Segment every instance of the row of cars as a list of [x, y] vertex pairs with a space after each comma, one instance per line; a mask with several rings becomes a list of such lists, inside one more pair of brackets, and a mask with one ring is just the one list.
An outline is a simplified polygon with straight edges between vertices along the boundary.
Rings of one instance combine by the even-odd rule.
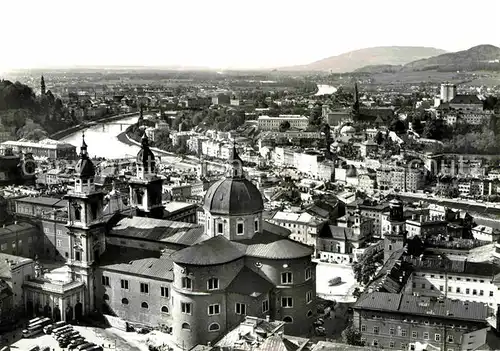
[[[73, 326], [61, 321], [53, 323], [49, 318], [36, 318], [29, 321], [27, 328], [23, 330], [23, 337], [27, 338], [38, 335], [42, 332], [46, 334], [51, 334], [56, 340], [61, 348], [68, 348], [68, 350], [87, 351], [103, 351], [103, 348], [93, 343], [88, 342], [82, 337], [78, 331], [74, 330]], [[50, 351], [50, 347], [45, 347], [35, 346], [30, 351], [43, 351], [47, 350]]]

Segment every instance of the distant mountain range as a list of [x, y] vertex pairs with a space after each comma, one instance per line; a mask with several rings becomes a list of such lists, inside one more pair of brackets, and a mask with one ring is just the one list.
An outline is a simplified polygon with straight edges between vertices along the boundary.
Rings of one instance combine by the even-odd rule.
[[305, 65], [279, 68], [278, 71], [329, 71], [337, 73], [351, 72], [366, 66], [388, 65], [393, 66], [404, 65], [411, 62], [428, 58], [446, 53], [446, 51], [439, 49], [427, 47], [395, 46], [389, 46], [387, 47], [377, 47], [369, 48], [348, 52], [340, 55], [327, 58]]

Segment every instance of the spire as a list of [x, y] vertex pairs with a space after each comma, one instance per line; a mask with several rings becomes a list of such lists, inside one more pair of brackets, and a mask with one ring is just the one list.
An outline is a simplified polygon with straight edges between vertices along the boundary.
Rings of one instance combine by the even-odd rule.
[[82, 140], [81, 151], [81, 155], [80, 153], [81, 158], [87, 158], [88, 156], [87, 149], [87, 145], [85, 141], [85, 135], [83, 131], [82, 136]]
[[229, 168], [227, 173], [227, 177], [233, 178], [236, 177], [242, 177], [243, 175], [243, 162], [239, 156], [236, 149], [236, 144], [234, 141], [233, 146], [233, 147], [230, 153], [229, 158]]
[[359, 112], [359, 95], [357, 82], [355, 82], [354, 90], [354, 101], [353, 110], [355, 114], [358, 114]]
[[142, 148], [145, 148], [149, 147], [149, 141], [148, 137], [146, 133], [144, 133], [142, 137], [141, 142]]

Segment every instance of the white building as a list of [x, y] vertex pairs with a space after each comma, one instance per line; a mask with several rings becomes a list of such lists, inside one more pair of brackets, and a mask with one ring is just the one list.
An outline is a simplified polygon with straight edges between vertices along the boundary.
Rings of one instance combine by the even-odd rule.
[[272, 117], [264, 115], [258, 118], [258, 126], [260, 130], [278, 131], [282, 122], [288, 121], [290, 123], [290, 127], [296, 129], [304, 130], [308, 127], [309, 121], [307, 117], [299, 115], [281, 115], [277, 117]]

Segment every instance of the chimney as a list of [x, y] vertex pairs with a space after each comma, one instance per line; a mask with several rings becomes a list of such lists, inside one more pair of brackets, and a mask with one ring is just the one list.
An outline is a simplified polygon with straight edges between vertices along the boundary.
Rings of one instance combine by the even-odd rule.
[[266, 322], [270, 322], [270, 315], [266, 315], [265, 318]]
[[282, 340], [283, 336], [283, 332], [281, 330], [279, 333], [278, 331], [278, 335]]

